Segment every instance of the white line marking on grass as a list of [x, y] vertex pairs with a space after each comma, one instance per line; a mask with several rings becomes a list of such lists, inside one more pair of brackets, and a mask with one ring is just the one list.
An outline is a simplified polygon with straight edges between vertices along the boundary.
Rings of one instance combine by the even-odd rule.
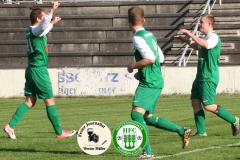
[[154, 158], [156, 159], [161, 159], [170, 157], [179, 156], [192, 153], [197, 152], [208, 150], [213, 149], [217, 149], [225, 147], [236, 146], [240, 145], [240, 141], [239, 143], [225, 145], [219, 146], [214, 146], [206, 148], [192, 150], [184, 152], [182, 152], [175, 154], [163, 156], [158, 156]]

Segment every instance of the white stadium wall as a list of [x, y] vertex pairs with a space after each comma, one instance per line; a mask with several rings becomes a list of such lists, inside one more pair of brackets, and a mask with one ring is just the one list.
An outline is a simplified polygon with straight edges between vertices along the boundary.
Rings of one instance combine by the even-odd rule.
[[[62, 68], [60, 69], [49, 69], [49, 72], [51, 79], [53, 87], [54, 95], [67, 96], [95, 95], [116, 95], [133, 94], [139, 82], [133, 78], [134, 73], [129, 74], [125, 68]], [[196, 74], [196, 67], [162, 67], [162, 70], [165, 82], [164, 88], [161, 94], [172, 94], [176, 93], [181, 94], [190, 94], [191, 86]], [[19, 69], [15, 70], [9, 69], [0, 70], [0, 76], [1, 80], [0, 87], [0, 97], [4, 97], [23, 96], [24, 84], [25, 81], [24, 76], [24, 69]], [[220, 81], [217, 89], [217, 93], [235, 93], [240, 91], [240, 66], [230, 66], [226, 67], [220, 67]]]

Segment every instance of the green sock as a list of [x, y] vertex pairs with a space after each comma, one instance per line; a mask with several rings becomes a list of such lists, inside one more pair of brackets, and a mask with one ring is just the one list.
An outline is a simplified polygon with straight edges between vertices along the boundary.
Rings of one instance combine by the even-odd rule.
[[154, 127], [170, 131], [175, 132], [177, 132], [180, 136], [184, 134], [184, 128], [179, 126], [168, 120], [164, 118], [154, 116], [150, 116], [152, 117], [146, 118], [144, 119], [147, 124], [147, 125], [154, 126]]
[[9, 124], [11, 128], [15, 128], [16, 126], [21, 120], [25, 114], [30, 108], [24, 103], [20, 105], [17, 109], [15, 113], [9, 123]]
[[203, 110], [202, 110], [198, 111], [198, 112], [194, 114], [195, 124], [196, 124], [197, 132], [200, 134], [204, 134], [206, 132], [205, 127], [205, 114]]
[[48, 117], [54, 129], [56, 134], [59, 135], [63, 134], [62, 133], [62, 128], [60, 122], [60, 120], [58, 114], [54, 105], [50, 106], [46, 106], [47, 114]]
[[144, 115], [140, 113], [135, 111], [133, 111], [132, 110], [131, 115], [132, 120], [139, 122], [145, 129], [147, 133], [146, 132], [147, 136], [146, 134], [147, 137], [146, 138], [147, 140], [144, 150], [148, 155], [151, 155], [152, 154], [152, 150], [150, 144], [149, 135], [149, 131], [147, 126], [144, 120], [143, 116]]
[[221, 118], [227, 121], [228, 122], [232, 123], [233, 125], [236, 121], [236, 118], [227, 111], [224, 107], [220, 106], [219, 105], [219, 109], [217, 115]]

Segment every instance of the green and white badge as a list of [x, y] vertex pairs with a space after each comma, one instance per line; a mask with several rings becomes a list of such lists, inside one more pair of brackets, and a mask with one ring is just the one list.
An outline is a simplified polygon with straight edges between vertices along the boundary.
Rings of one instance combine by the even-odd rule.
[[125, 155], [135, 155], [143, 151], [147, 141], [146, 140], [146, 132], [143, 126], [139, 123], [135, 121], [129, 120], [128, 121], [124, 121], [117, 125], [113, 132], [113, 136], [112, 139], [114, 147], [121, 153]]

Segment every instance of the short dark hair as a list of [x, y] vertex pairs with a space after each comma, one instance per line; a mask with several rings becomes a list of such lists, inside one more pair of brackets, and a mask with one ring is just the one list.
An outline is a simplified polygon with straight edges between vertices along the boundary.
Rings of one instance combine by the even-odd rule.
[[43, 9], [39, 8], [30, 7], [31, 11], [32, 10], [30, 14], [30, 18], [31, 24], [34, 24], [35, 23], [37, 18], [41, 18], [42, 16], [42, 12], [45, 12]]

